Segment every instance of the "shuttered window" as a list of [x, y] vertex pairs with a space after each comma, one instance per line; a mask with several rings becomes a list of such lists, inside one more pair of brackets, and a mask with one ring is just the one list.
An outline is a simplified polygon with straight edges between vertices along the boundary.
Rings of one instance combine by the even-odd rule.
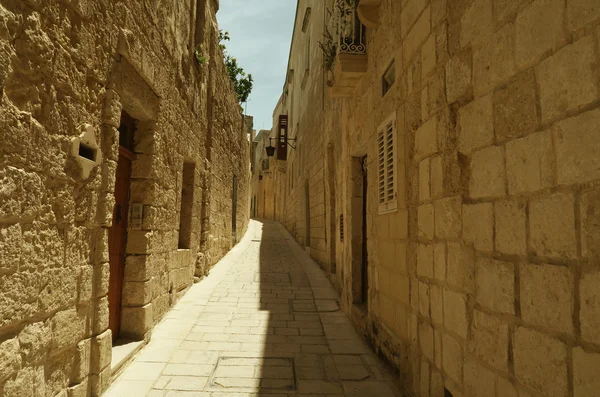
[[397, 160], [396, 137], [396, 116], [394, 112], [379, 128], [377, 134], [378, 166], [378, 190], [379, 212], [381, 214], [397, 210]]

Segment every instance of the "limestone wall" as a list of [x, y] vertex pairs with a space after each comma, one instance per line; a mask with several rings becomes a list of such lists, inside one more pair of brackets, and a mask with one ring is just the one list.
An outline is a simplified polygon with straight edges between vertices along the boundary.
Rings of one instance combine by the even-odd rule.
[[[248, 218], [249, 145], [241, 113], [225, 71], [217, 41], [216, 0], [175, 2], [2, 0], [0, 12], [0, 396], [98, 396], [107, 388], [110, 378], [112, 334], [109, 328], [109, 230], [113, 222], [115, 178], [119, 156], [119, 130], [123, 110], [136, 120], [131, 175], [129, 227], [127, 233], [120, 336], [139, 339], [150, 338], [152, 328], [193, 281], [193, 274], [201, 275], [232, 247], [232, 179], [238, 176], [237, 237], [244, 232]], [[103, 161], [86, 176], [71, 151], [72, 140], [88, 128]], [[184, 163], [194, 163], [189, 206], [184, 215], [192, 218], [188, 249], [178, 249], [182, 192]], [[211, 62], [198, 68], [193, 61], [193, 48], [200, 45]], [[133, 203], [142, 205], [139, 219], [130, 214]]]
[[[306, 220], [304, 183], [308, 179], [311, 214], [311, 254], [322, 263], [342, 292], [342, 305], [373, 344], [398, 367], [402, 384], [415, 396], [444, 396], [444, 387], [455, 396], [596, 396], [600, 356], [598, 321], [600, 311], [598, 257], [600, 194], [599, 40], [600, 6], [594, 1], [517, 0], [513, 1], [472, 0], [458, 1], [432, 0], [380, 1], [378, 27], [367, 29], [368, 68], [351, 95], [335, 99], [320, 66], [321, 54], [315, 52], [307, 85], [300, 89], [308, 42], [322, 40], [325, 9], [321, 1], [300, 0], [289, 69], [296, 70], [289, 92], [303, 91], [301, 98], [288, 113], [298, 120], [300, 145], [289, 158], [287, 176], [294, 176], [296, 186], [286, 196], [286, 227], [302, 242]], [[398, 211], [382, 215], [378, 214], [376, 129], [392, 114], [396, 115]], [[361, 258], [361, 174], [358, 159], [367, 154], [368, 186], [367, 242], [369, 271], [368, 314], [356, 305]], [[382, 76], [394, 59], [397, 79], [389, 92], [382, 96]], [[313, 8], [308, 32], [301, 30], [306, 7]], [[344, 240], [340, 236], [339, 217], [344, 217]]]

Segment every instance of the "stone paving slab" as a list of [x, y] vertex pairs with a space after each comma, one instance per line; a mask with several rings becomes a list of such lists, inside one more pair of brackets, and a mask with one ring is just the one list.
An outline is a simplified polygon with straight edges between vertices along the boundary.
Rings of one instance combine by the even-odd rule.
[[357, 334], [345, 314], [340, 311], [337, 294], [321, 270], [278, 223], [252, 221], [244, 239], [211, 271], [210, 275], [189, 290], [154, 330], [151, 342], [142, 349], [105, 394], [106, 397], [146, 396], [151, 397], [284, 397], [403, 397], [395, 383], [397, 376], [375, 356], [372, 350]]

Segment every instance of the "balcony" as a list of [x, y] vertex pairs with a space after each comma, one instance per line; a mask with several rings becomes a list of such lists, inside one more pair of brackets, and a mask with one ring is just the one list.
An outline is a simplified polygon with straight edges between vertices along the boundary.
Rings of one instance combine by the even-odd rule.
[[350, 96], [359, 84], [361, 78], [367, 71], [368, 60], [366, 50], [366, 28], [361, 22], [358, 16], [357, 7], [353, 0], [336, 0], [331, 14], [331, 18], [324, 36], [325, 40], [321, 44], [325, 58], [325, 67], [328, 72], [328, 85], [332, 96], [337, 97]]
[[379, 9], [381, 0], [360, 0], [360, 1], [357, 7], [357, 13], [360, 20], [363, 24], [369, 28], [376, 28], [379, 23]]

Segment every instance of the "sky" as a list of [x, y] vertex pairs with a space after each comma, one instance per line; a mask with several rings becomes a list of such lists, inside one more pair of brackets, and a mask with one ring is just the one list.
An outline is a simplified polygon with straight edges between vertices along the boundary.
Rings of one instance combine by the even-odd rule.
[[217, 14], [219, 28], [230, 33], [231, 40], [225, 43], [229, 54], [237, 58], [240, 66], [248, 73], [252, 74], [254, 81], [254, 87], [247, 105], [247, 114], [254, 116], [254, 127], [257, 131], [263, 129], [272, 129], [272, 113], [282, 92], [286, 73], [297, 0], [220, 0], [220, 8]]

